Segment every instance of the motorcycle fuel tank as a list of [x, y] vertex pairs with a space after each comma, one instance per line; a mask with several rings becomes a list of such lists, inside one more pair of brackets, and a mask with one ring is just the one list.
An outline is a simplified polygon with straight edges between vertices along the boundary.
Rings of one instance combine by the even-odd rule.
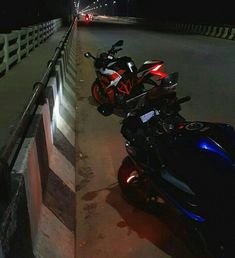
[[[199, 222], [203, 222], [201, 228], [205, 237], [210, 240], [209, 243], [212, 249], [222, 247], [227, 250], [232, 248], [231, 240], [235, 238], [235, 227], [234, 216], [235, 206], [234, 202], [235, 196], [235, 134], [234, 129], [230, 125], [219, 123], [195, 122], [187, 122], [180, 125], [178, 129], [166, 137], [163, 137], [160, 144], [162, 154], [169, 173], [163, 180], [168, 179], [167, 183], [171, 182], [169, 188], [167, 184], [162, 185], [176, 203], [182, 207], [187, 208], [187, 198], [182, 198], [181, 195], [176, 196], [177, 190], [171, 189], [181, 189], [183, 192], [190, 188], [189, 194], [192, 193], [192, 200], [196, 201], [197, 206], [195, 214], [200, 216]], [[191, 219], [195, 220], [191, 213], [187, 213], [191, 216]], [[190, 212], [193, 210], [187, 209]]]

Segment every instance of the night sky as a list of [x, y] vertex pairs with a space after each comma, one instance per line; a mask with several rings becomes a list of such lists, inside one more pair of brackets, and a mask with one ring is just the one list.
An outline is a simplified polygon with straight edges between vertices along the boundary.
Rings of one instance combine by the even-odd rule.
[[[209, 2], [205, 0], [182, 1], [150, 0], [116, 0], [116, 5], [115, 9], [110, 7], [114, 0], [99, 0], [100, 4], [108, 3], [108, 7], [106, 9], [99, 9], [98, 13], [100, 14], [143, 17], [150, 20], [157, 21], [205, 23], [217, 25], [230, 24], [235, 25], [235, 1], [232, 2], [227, 0], [218, 3], [214, 2]], [[52, 19], [61, 17], [65, 17], [74, 12], [74, 0], [11, 0], [1, 4], [0, 13], [0, 32], [7, 32], [12, 29], [17, 29], [24, 26], [28, 26]], [[98, 0], [80, 0], [80, 6], [84, 7]]]
[[9, 1], [5, 1], [5, 4], [1, 3], [0, 12], [0, 33], [9, 31], [11, 29], [16, 29], [21, 27], [39, 23], [52, 19], [62, 17], [62, 18], [70, 14], [72, 9], [74, 0], [11, 0]]
[[[130, 16], [141, 16], [150, 19], [158, 21], [170, 21], [189, 22], [202, 23], [225, 24], [235, 24], [235, 17], [234, 13], [235, 7], [235, 1], [229, 1], [227, 0], [218, 2], [216, 1], [201, 0], [185, 1], [179, 0], [175, 1], [157, 0], [116, 0], [118, 7], [118, 11], [120, 15], [126, 15], [126, 11], [127, 1], [129, 2], [129, 8], [128, 12]], [[82, 7], [92, 4], [94, 0], [79, 0]], [[99, 0], [100, 3], [106, 3], [113, 2], [113, 0]]]

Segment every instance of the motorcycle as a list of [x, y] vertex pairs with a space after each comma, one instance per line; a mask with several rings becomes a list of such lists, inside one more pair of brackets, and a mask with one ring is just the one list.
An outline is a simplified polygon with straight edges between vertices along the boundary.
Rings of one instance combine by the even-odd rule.
[[[235, 224], [234, 220], [235, 174], [235, 131], [231, 125], [224, 123], [216, 123], [200, 121], [189, 121], [180, 115], [181, 105], [190, 100], [189, 96], [178, 99], [170, 92], [150, 101], [146, 94], [139, 105], [126, 116], [122, 123], [121, 133], [126, 140], [126, 150], [128, 155], [124, 160], [118, 172], [118, 183], [125, 198], [133, 204], [145, 209], [165, 209], [176, 218], [180, 218], [184, 221], [190, 237], [194, 246], [193, 251], [200, 255], [205, 254], [209, 257], [220, 258], [230, 258], [234, 255]], [[176, 83], [177, 77], [169, 74], [168, 78], [162, 79], [165, 83]], [[151, 90], [147, 93], [151, 95]]]
[[99, 54], [98, 57], [93, 56], [90, 52], [87, 52], [83, 55], [87, 58], [92, 58], [94, 61], [94, 66], [97, 77], [91, 88], [92, 96], [99, 105], [106, 105], [109, 109], [113, 110], [113, 108], [124, 110], [125, 112], [132, 107], [133, 103], [128, 104], [128, 100], [144, 92], [145, 90], [145, 85], [152, 86], [156, 86], [161, 78], [164, 78], [167, 74], [162, 71], [163, 61], [158, 60], [150, 61], [146, 61], [138, 70], [132, 58], [127, 56], [117, 57], [116, 54], [123, 49], [118, 47], [123, 46], [123, 40], [119, 40], [107, 51]]
[[91, 16], [89, 14], [85, 14], [87, 15], [84, 15], [84, 23], [87, 25], [92, 21]]

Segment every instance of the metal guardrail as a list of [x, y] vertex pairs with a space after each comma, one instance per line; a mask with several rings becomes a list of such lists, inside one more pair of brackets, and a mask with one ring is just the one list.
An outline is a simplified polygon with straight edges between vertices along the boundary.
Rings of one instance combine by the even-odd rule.
[[75, 19], [71, 25], [63, 40], [61, 40], [58, 46], [55, 50], [55, 52], [51, 60], [49, 60], [47, 69], [43, 76], [41, 80], [35, 83], [33, 87], [33, 91], [23, 111], [20, 116], [15, 128], [11, 133], [11, 134], [0, 154], [0, 201], [2, 200], [8, 202], [10, 201], [11, 195], [11, 171], [13, 167], [18, 154], [27, 134], [28, 129], [36, 111], [39, 105], [44, 103], [44, 91], [46, 87], [49, 80], [50, 76], [54, 71], [55, 65], [63, 50], [66, 42], [69, 36], [73, 26], [75, 22]]

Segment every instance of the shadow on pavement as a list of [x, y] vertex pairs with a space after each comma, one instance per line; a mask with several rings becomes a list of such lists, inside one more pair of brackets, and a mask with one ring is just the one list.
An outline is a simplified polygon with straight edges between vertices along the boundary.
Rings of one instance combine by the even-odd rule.
[[190, 254], [182, 240], [179, 237], [181, 229], [174, 220], [174, 219], [162, 212], [161, 211], [156, 214], [147, 213], [128, 204], [123, 198], [118, 185], [114, 184], [109, 187], [86, 193], [82, 198], [83, 200], [88, 201], [92, 201], [100, 192], [109, 190], [109, 194], [107, 195], [106, 202], [111, 206], [118, 212], [122, 219], [118, 222], [116, 226], [122, 228], [127, 228], [130, 235], [132, 231], [137, 233], [139, 238], [147, 240], [168, 254], [175, 258], [197, 258]]

